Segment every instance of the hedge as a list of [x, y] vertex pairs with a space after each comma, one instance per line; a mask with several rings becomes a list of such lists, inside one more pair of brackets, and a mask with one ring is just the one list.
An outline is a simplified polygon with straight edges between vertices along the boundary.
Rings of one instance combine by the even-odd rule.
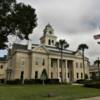
[[100, 82], [96, 82], [98, 83], [88, 83], [84, 84], [84, 87], [96, 88], [100, 89]]
[[[42, 84], [43, 82], [41, 79], [32, 79], [28, 80], [30, 79], [25, 79], [24, 82], [24, 84]], [[59, 79], [46, 79], [48, 80], [44, 80], [45, 85], [46, 84], [59, 84]], [[22, 81], [20, 79], [16, 79], [14, 80], [8, 80], [7, 79], [6, 84], [22, 84]]]
[[4, 83], [4, 79], [0, 79], [0, 83]]
[[89, 83], [93, 80], [89, 80], [81, 79], [79, 80], [77, 80], [76, 83], [82, 84]]

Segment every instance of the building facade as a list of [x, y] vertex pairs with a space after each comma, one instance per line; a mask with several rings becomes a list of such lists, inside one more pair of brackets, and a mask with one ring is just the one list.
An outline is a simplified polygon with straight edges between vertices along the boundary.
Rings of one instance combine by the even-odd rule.
[[92, 64], [94, 65], [90, 66], [89, 70], [90, 74], [90, 78], [96, 80], [96, 79], [100, 79], [100, 66], [97, 65], [99, 64]]
[[[22, 79], [41, 79], [42, 77], [43, 71], [45, 71], [46, 72], [49, 79], [59, 79], [60, 82], [61, 80], [61, 66], [63, 67], [63, 71], [62, 69], [63, 75], [63, 82], [73, 82], [80, 79], [84, 79], [84, 73], [82, 55], [79, 51], [75, 51], [67, 50], [68, 49], [63, 50], [63, 59], [61, 64], [61, 55], [59, 51], [55, 46], [55, 44], [57, 41], [57, 36], [55, 36], [54, 31], [51, 25], [49, 23], [45, 28], [43, 32], [43, 36], [40, 39], [40, 44], [32, 44], [29, 49], [27, 45], [14, 44], [12, 49], [10, 50], [9, 51], [8, 56], [8, 60], [7, 67], [8, 65], [6, 72], [6, 78], [7, 80]], [[88, 58], [85, 57], [85, 75], [86, 73], [89, 78], [89, 63]]]
[[4, 57], [0, 57], [0, 82], [3, 82], [6, 76], [7, 63], [7, 60], [5, 55]]

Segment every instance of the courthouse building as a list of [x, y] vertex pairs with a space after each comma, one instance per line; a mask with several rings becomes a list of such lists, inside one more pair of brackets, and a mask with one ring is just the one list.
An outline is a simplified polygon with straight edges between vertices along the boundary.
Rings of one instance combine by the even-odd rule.
[[[6, 78], [7, 80], [22, 79], [20, 78], [29, 79], [40, 79], [44, 70], [45, 70], [49, 79], [59, 79], [60, 82], [61, 80], [61, 65], [63, 68], [63, 82], [73, 82], [80, 79], [84, 79], [84, 72], [83, 65], [82, 54], [78, 51], [72, 51], [67, 49], [63, 50], [63, 55], [62, 66], [61, 63], [61, 55], [59, 51], [56, 47], [55, 44], [57, 41], [57, 36], [56, 36], [52, 27], [49, 23], [44, 29], [43, 34], [43, 35], [40, 39], [40, 44], [31, 44], [30, 48], [27, 47], [29, 47], [28, 45], [14, 44], [12, 49], [10, 51], [9, 49], [8, 58], [6, 74]], [[87, 74], [89, 78], [89, 63], [89, 62], [87, 57], [85, 57], [85, 74]]]

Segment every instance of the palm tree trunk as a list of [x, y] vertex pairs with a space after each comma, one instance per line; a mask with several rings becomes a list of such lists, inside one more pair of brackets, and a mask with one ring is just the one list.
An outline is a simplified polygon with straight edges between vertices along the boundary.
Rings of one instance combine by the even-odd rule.
[[98, 79], [100, 79], [100, 75], [99, 68], [99, 62], [100, 64], [99, 60], [99, 56], [98, 59]]
[[62, 49], [61, 51], [61, 81], [63, 84], [63, 71], [62, 60]]
[[84, 57], [84, 50], [82, 51], [83, 57], [83, 68], [84, 78], [85, 80], [85, 68]]

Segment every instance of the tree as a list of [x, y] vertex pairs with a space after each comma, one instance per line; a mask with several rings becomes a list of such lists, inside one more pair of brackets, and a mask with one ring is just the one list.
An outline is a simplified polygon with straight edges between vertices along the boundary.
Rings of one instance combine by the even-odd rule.
[[46, 69], [43, 69], [41, 76], [41, 80], [42, 80], [44, 86], [44, 82], [47, 78], [48, 80], [48, 76], [46, 70]]
[[7, 19], [9, 15], [10, 15], [12, 10], [12, 6], [15, 5], [16, 1], [14, 0], [0, 0], [0, 50], [1, 48], [4, 49], [6, 45], [5, 46], [5, 42], [7, 42], [7, 36], [9, 32], [8, 28], [6, 27], [10, 25], [7, 25]]
[[57, 44], [55, 44], [57, 48], [58, 49], [59, 49], [61, 56], [61, 64], [60, 62], [61, 70], [61, 82], [63, 82], [63, 66], [62, 65], [63, 61], [62, 63], [63, 57], [63, 50], [69, 47], [69, 44], [64, 40], [59, 40], [59, 41], [55, 43]]
[[100, 66], [100, 62], [99, 58], [93, 62], [95, 63], [93, 64], [97, 65], [98, 69], [98, 77], [100, 80], [100, 70], [99, 72], [100, 68], [99, 70]]
[[85, 65], [84, 60], [85, 56], [84, 58], [84, 53], [85, 49], [88, 49], [88, 46], [85, 44], [81, 44], [77, 47], [79, 48], [77, 49], [82, 51], [83, 63], [83, 68], [84, 78], [84, 80], [86, 75], [85, 74]]
[[33, 30], [37, 25], [37, 17], [35, 13], [35, 9], [30, 6], [31, 5], [26, 5], [22, 3], [17, 3], [16, 0], [1, 0], [0, 3], [0, 7], [1, 5], [0, 10], [0, 40], [1, 38], [0, 45], [0, 49], [7, 47], [5, 46], [5, 42], [7, 42], [7, 36], [11, 35], [15, 35], [21, 39], [27, 39], [28, 41], [28, 35], [33, 32]]

